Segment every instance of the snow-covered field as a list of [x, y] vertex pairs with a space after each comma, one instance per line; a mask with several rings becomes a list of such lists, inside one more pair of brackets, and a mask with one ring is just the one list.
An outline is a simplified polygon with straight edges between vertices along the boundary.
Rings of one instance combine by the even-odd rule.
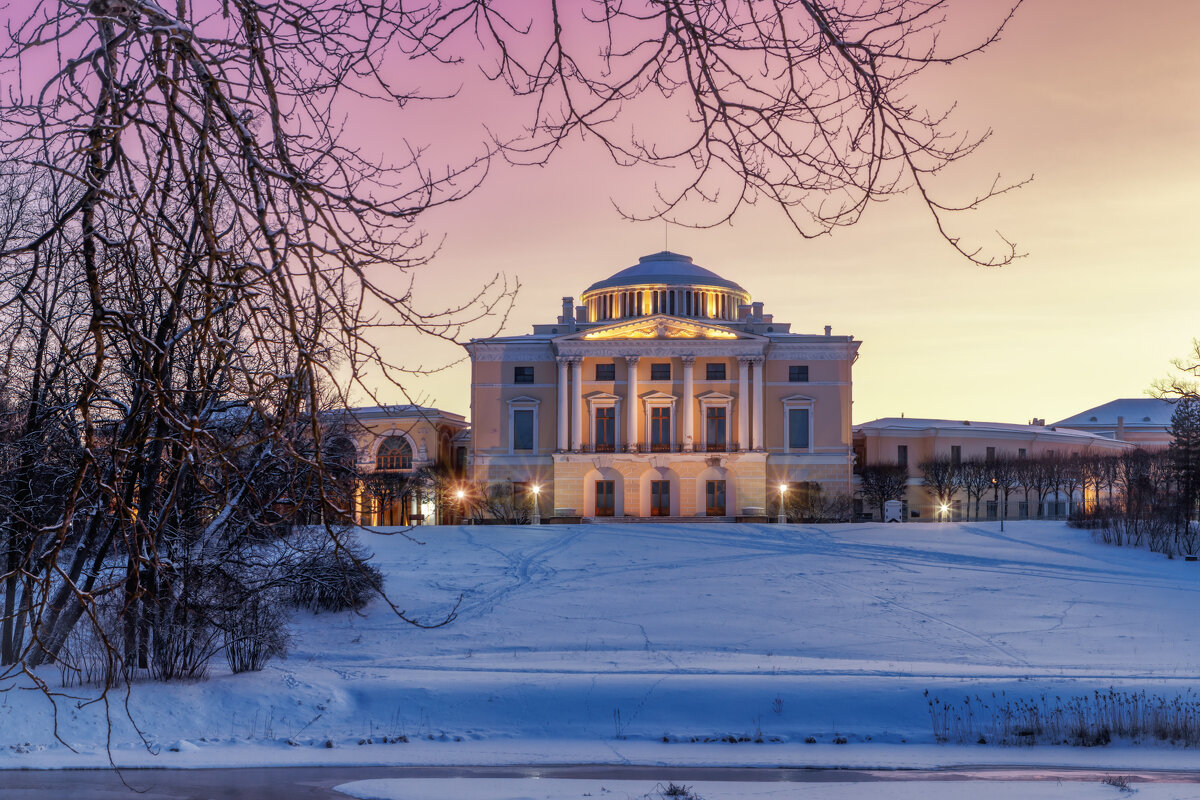
[[[1193, 767], [1196, 751], [1164, 744], [1088, 748], [936, 745], [929, 701], [988, 703], [989, 698], [1086, 695], [1107, 688], [1182, 696], [1198, 683], [1200, 565], [1093, 543], [1088, 534], [1057, 523], [1009, 523], [1003, 535], [997, 524], [780, 526], [776, 525], [613, 525], [423, 528], [417, 545], [400, 536], [363, 533], [397, 606], [426, 621], [437, 621], [462, 596], [457, 621], [425, 631], [399, 622], [383, 602], [374, 601], [363, 614], [300, 615], [292, 655], [257, 674], [231, 676], [219, 664], [208, 682], [179, 685], [137, 684], [128, 698], [129, 712], [152, 746], [144, 748], [115, 692], [110, 699], [114, 760], [125, 765], [633, 763], [902, 767], [984, 763], [1077, 764], [1111, 768]], [[0, 768], [105, 765], [105, 706], [61, 699], [58, 708], [58, 732], [78, 753], [54, 741], [50, 703], [33, 691], [0, 692]]]

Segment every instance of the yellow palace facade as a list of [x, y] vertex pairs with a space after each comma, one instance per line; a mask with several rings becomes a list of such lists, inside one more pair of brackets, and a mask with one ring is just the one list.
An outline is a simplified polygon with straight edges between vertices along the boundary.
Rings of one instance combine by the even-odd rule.
[[738, 284], [671, 252], [660, 252], [587, 287], [577, 305], [567, 296], [556, 322], [536, 325], [530, 334], [472, 340], [467, 346], [471, 361], [471, 473], [478, 483], [510, 482], [518, 494], [537, 487], [540, 515], [570, 518], [762, 516], [781, 490], [848, 494], [852, 491], [851, 370], [861, 343], [846, 335], [793, 333], [788, 323], [778, 322]]

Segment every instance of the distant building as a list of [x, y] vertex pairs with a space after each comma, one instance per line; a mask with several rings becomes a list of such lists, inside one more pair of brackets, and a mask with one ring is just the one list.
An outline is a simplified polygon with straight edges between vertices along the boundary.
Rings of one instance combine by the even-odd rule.
[[793, 333], [788, 323], [778, 322], [738, 284], [671, 252], [660, 252], [587, 287], [578, 306], [567, 296], [556, 322], [535, 325], [531, 334], [471, 340], [467, 347], [471, 359], [472, 471], [477, 482], [512, 484], [518, 492], [540, 487], [542, 515], [594, 518], [762, 515], [781, 483], [798, 491], [848, 494], [851, 489], [851, 368], [861, 343], [846, 335]]
[[[1092, 432], [1066, 428], [1060, 423], [1053, 426], [983, 422], [972, 420], [955, 420], [889, 417], [854, 426], [856, 470], [865, 464], [899, 464], [909, 470], [909, 485], [905, 501], [906, 519], [936, 520], [939, 513], [935, 500], [925, 486], [918, 464], [938, 458], [957, 462], [972, 459], [1067, 457], [1081, 455], [1115, 454], [1134, 448], [1134, 444]], [[1001, 510], [994, 502], [985, 506], [988, 516], [994, 518], [1002, 512], [1006, 518], [1037, 516], [1037, 509], [1029, 507], [1023, 491], [1011, 498], [1009, 507]], [[1053, 493], [1044, 499], [1048, 507], [1042, 511], [1048, 515], [1068, 513], [1071, 503], [1079, 501], [1082, 496], [1066, 497]], [[962, 518], [966, 510], [961, 495], [944, 516], [956, 519]], [[869, 508], [860, 508], [859, 513], [877, 518], [878, 514]]]
[[1055, 423], [1055, 427], [1067, 427], [1129, 442], [1146, 449], [1157, 449], [1168, 446], [1172, 440], [1170, 432], [1171, 419], [1175, 406], [1171, 401], [1153, 398], [1125, 398], [1111, 401], [1071, 416]]
[[356, 496], [355, 518], [360, 524], [372, 526], [404, 526], [416, 524], [437, 524], [458, 519], [454, 503], [443, 503], [427, 481], [417, 480], [439, 473], [448, 477], [464, 477], [469, 443], [469, 425], [462, 415], [416, 405], [394, 405], [356, 408], [350, 410], [347, 423], [332, 435], [331, 450], [348, 454], [353, 447], [353, 461], [360, 483]]

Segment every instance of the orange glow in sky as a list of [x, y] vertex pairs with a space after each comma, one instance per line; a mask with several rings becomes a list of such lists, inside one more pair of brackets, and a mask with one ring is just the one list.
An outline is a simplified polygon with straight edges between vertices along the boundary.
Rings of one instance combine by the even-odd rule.
[[[994, 130], [992, 138], [951, 176], [967, 190], [984, 191], [998, 172], [1013, 181], [1034, 175], [1032, 184], [989, 202], [959, 225], [985, 243], [998, 229], [1029, 255], [1002, 269], [971, 266], [939, 239], [925, 208], [907, 197], [871, 207], [858, 225], [815, 240], [800, 239], [776, 209], [763, 204], [735, 217], [733, 224], [706, 231], [625, 220], [614, 210], [654, 191], [645, 172], [619, 168], [591, 142], [573, 142], [544, 169], [494, 165], [483, 186], [466, 200], [424, 215], [421, 226], [442, 246], [433, 263], [415, 275], [414, 292], [428, 307], [448, 307], [499, 271], [519, 279], [522, 287], [502, 332], [520, 335], [560, 314], [562, 296], [578, 297], [585, 287], [666, 246], [739, 283], [796, 332], [852, 334], [863, 342], [854, 374], [854, 422], [895, 415], [1022, 422], [1038, 416], [1052, 421], [1118, 397], [1139, 397], [1200, 334], [1200, 245], [1196, 221], [1200, 211], [1200, 50], [1193, 39], [1200, 26], [1200, 2], [1171, 0], [1139, 13], [1127, 3], [1038, 0], [1026, 3], [999, 44], [963, 64], [925, 76], [913, 89], [939, 108], [956, 99], [959, 130]], [[483, 136], [480, 110], [468, 93], [419, 117], [416, 128], [377, 130], [371, 140], [387, 148], [402, 134], [415, 144], [471, 141]], [[410, 399], [468, 414], [469, 367], [463, 363], [408, 383]], [[397, 340], [393, 360], [427, 367], [463, 358], [460, 348]], [[400, 392], [381, 387], [380, 400], [405, 402]], [[483, 323], [473, 335], [495, 332]]]

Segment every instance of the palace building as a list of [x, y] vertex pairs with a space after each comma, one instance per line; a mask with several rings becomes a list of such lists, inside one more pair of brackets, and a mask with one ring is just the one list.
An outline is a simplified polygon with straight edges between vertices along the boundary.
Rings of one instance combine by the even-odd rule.
[[510, 483], [518, 493], [534, 489], [541, 515], [565, 518], [761, 516], [781, 492], [849, 494], [852, 490], [851, 372], [860, 343], [851, 336], [792, 332], [790, 324], [775, 321], [746, 289], [674, 252], [659, 252], [584, 289], [578, 305], [566, 296], [556, 322], [535, 325], [531, 334], [474, 339], [467, 346], [471, 361], [471, 471], [477, 483]]

